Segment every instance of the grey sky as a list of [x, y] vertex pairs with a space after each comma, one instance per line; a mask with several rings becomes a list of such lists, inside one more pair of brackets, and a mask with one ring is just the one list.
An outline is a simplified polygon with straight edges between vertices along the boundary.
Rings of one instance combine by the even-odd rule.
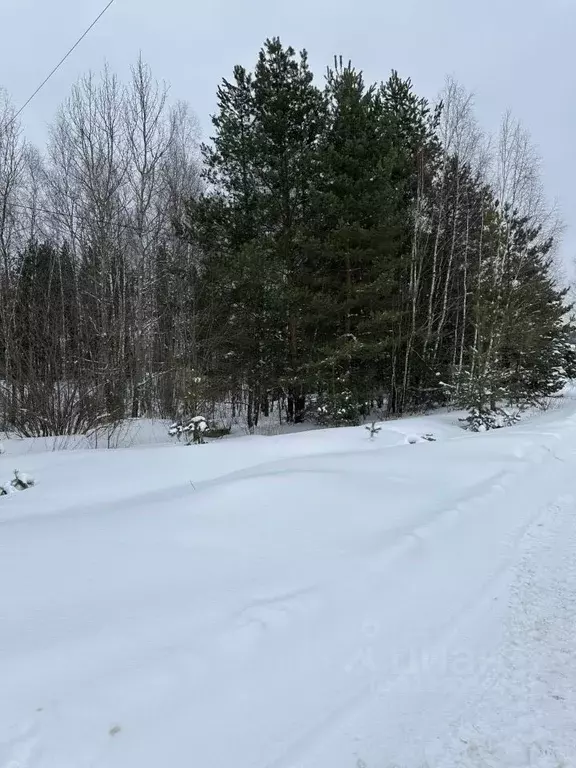
[[[21, 116], [28, 137], [41, 144], [45, 128], [73, 81], [88, 68], [99, 69], [106, 58], [117, 72], [123, 75], [141, 50], [157, 77], [171, 83], [173, 97], [187, 100], [199, 118], [204, 134], [209, 132], [209, 113], [214, 109], [216, 85], [222, 76], [228, 76], [235, 62], [252, 65], [264, 37], [276, 35], [298, 48], [307, 47], [314, 69], [320, 77], [335, 52], [353, 60], [369, 79], [384, 79], [392, 67], [412, 78], [420, 94], [434, 98], [449, 73], [475, 93], [478, 115], [483, 126], [493, 130], [507, 107], [529, 128], [542, 156], [548, 196], [559, 200], [563, 216], [569, 227], [562, 252], [567, 261], [576, 253], [576, 192], [572, 151], [576, 136], [576, 70], [574, 56], [576, 25], [576, 0], [438, 0], [292, 0], [280, 3], [275, 0], [208, 0], [202, 3], [189, 0], [117, 0], [100, 23]], [[20, 106], [60, 57], [105, 5], [104, 0], [0, 0], [0, 83]]]

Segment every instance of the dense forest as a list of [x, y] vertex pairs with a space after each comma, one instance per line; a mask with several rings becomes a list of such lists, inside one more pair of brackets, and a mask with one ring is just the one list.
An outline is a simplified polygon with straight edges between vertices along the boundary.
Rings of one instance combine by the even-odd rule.
[[147, 66], [138, 60], [126, 85], [108, 70], [81, 78], [56, 115], [43, 153], [27, 143], [8, 97], [0, 93], [0, 428], [24, 435], [72, 434], [129, 417], [202, 415], [221, 420], [240, 414], [250, 429], [273, 410], [280, 421], [354, 424], [374, 413], [392, 416], [448, 404], [468, 409], [472, 427], [496, 425], [502, 403], [521, 408], [546, 400], [576, 373], [569, 305], [556, 268], [558, 220], [543, 196], [537, 155], [525, 130], [507, 114], [497, 137], [486, 137], [477, 123], [470, 94], [450, 79], [434, 105], [415, 93], [411, 81], [394, 72], [382, 83], [368, 83], [353, 65], [336, 58], [319, 85], [309, 67], [307, 57], [273, 39], [266, 41], [251, 72], [240, 66], [219, 85], [211, 138], [199, 147], [195, 123], [185, 103], [170, 104], [166, 87], [156, 82]]

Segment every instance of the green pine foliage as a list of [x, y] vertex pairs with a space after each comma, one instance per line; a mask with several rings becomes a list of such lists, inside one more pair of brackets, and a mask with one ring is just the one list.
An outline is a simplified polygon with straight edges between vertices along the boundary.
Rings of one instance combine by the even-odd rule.
[[470, 410], [470, 428], [490, 428], [507, 423], [506, 406], [521, 409], [555, 395], [576, 371], [566, 295], [553, 278], [552, 240], [545, 237], [536, 218], [497, 199], [488, 175], [440, 141], [441, 106], [436, 109], [415, 93], [411, 82], [393, 72], [386, 82], [367, 84], [360, 70], [338, 58], [327, 72], [323, 89], [315, 84], [305, 52], [298, 54], [275, 38], [265, 42], [252, 73], [239, 66], [219, 88], [212, 141], [203, 148], [206, 188], [200, 199], [190, 203], [180, 235], [201, 253], [198, 277], [199, 312], [213, 317], [208, 375], [227, 382], [231, 390], [248, 390], [250, 427], [262, 401], [284, 400], [289, 421], [311, 418], [330, 424], [357, 424], [376, 406], [392, 415], [448, 403]]
[[307, 420], [327, 425], [344, 425], [447, 405], [464, 409], [469, 429], [490, 429], [510, 423], [525, 408], [549, 402], [576, 373], [576, 335], [567, 294], [556, 277], [554, 243], [525, 139], [505, 124], [497, 157], [484, 147], [465, 94], [454, 84], [445, 91], [446, 103], [435, 107], [417, 93], [411, 81], [394, 71], [382, 82], [368, 82], [355, 64], [336, 57], [322, 81], [314, 78], [307, 55], [273, 38], [266, 40], [251, 69], [239, 65], [219, 84], [211, 138], [201, 147], [201, 166], [183, 105], [170, 109], [166, 94], [140, 61], [132, 83], [123, 88], [107, 69], [101, 79], [83, 78], [61, 110], [42, 163], [8, 132], [7, 139], [22, 171], [18, 184], [0, 189], [3, 270], [0, 282], [0, 420], [23, 435], [72, 434], [140, 415], [171, 417], [205, 413], [213, 424], [242, 415], [251, 431], [262, 414], [297, 423]]

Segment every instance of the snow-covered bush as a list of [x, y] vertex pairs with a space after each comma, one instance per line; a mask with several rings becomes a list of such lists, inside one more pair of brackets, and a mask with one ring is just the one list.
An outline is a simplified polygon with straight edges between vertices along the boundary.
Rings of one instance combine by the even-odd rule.
[[208, 428], [207, 420], [202, 416], [196, 416], [188, 420], [176, 422], [169, 427], [169, 435], [175, 437], [179, 440], [184, 436], [186, 439], [186, 445], [195, 444], [201, 444], [205, 443], [204, 434]]
[[[473, 350], [474, 358], [469, 368], [452, 369], [448, 377], [448, 382], [437, 381], [449, 405], [468, 411], [468, 416], [463, 420], [468, 430], [483, 431], [508, 426], [517, 422], [521, 413], [531, 407], [543, 408], [554, 397], [576, 376], [576, 347], [571, 340], [573, 332], [571, 325], [566, 325], [559, 316], [553, 323], [543, 318], [538, 324], [533, 320], [525, 327], [516, 323], [507, 325], [494, 342], [494, 349], [487, 349], [481, 355], [478, 349]], [[552, 306], [551, 313], [563, 313], [562, 304]], [[506, 410], [503, 405], [513, 410]]]
[[[464, 370], [454, 377], [454, 382], [450, 384], [440, 383], [451, 404], [468, 412], [467, 416], [461, 420], [465, 429], [475, 432], [484, 432], [513, 425], [519, 421], [523, 410], [530, 404], [536, 404], [537, 400], [531, 401], [526, 394], [520, 396], [510, 373], [502, 370], [498, 371], [493, 367], [487, 366], [481, 374]], [[505, 403], [509, 407], [502, 407], [499, 403]]]
[[12, 482], [13, 487], [19, 490], [24, 490], [31, 487], [35, 486], [35, 479], [29, 474], [22, 472], [18, 470], [14, 470], [14, 478]]
[[478, 409], [472, 408], [468, 416], [460, 420], [465, 424], [464, 428], [474, 432], [484, 432], [495, 429], [511, 426], [519, 421], [521, 416], [520, 411], [509, 411], [503, 408], [498, 408], [494, 410], [479, 411]]
[[364, 408], [364, 404], [358, 402], [351, 391], [348, 389], [342, 389], [341, 391], [333, 394], [325, 394], [319, 397], [316, 403], [316, 408], [314, 416], [317, 423], [323, 426], [354, 426], [361, 423]]
[[0, 486], [0, 496], [9, 495], [18, 491], [25, 490], [34, 486], [35, 484], [35, 479], [30, 474], [14, 470], [14, 477], [11, 481]]

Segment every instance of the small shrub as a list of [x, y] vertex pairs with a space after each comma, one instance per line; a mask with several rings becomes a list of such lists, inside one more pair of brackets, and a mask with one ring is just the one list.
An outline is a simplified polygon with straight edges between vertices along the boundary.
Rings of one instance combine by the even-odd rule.
[[505, 427], [511, 426], [520, 420], [520, 411], [509, 412], [502, 408], [498, 408], [494, 410], [481, 411], [477, 409], [471, 409], [470, 413], [466, 417], [460, 420], [464, 423], [464, 428], [473, 432], [484, 432]]
[[204, 438], [216, 439], [220, 439], [227, 436], [231, 433], [231, 427], [209, 427], [204, 432]]
[[369, 431], [369, 435], [371, 440], [373, 440], [377, 434], [381, 431], [381, 427], [377, 426], [376, 427], [376, 422], [372, 422], [371, 425], [367, 425], [366, 424], [365, 429]]
[[332, 395], [325, 395], [319, 398], [316, 405], [315, 419], [318, 424], [322, 426], [331, 426], [335, 427], [344, 426], [357, 426], [362, 422], [363, 404], [358, 402], [351, 391], [346, 388], [337, 393]]
[[14, 479], [0, 487], [0, 496], [9, 495], [18, 491], [25, 490], [34, 486], [35, 484], [35, 479], [29, 474], [21, 472], [18, 470], [14, 470]]
[[195, 444], [201, 444], [205, 443], [204, 436], [208, 428], [207, 420], [202, 416], [196, 416], [184, 422], [179, 421], [172, 424], [168, 431], [170, 436], [175, 436], [180, 441], [183, 435], [186, 439], [186, 445]]

